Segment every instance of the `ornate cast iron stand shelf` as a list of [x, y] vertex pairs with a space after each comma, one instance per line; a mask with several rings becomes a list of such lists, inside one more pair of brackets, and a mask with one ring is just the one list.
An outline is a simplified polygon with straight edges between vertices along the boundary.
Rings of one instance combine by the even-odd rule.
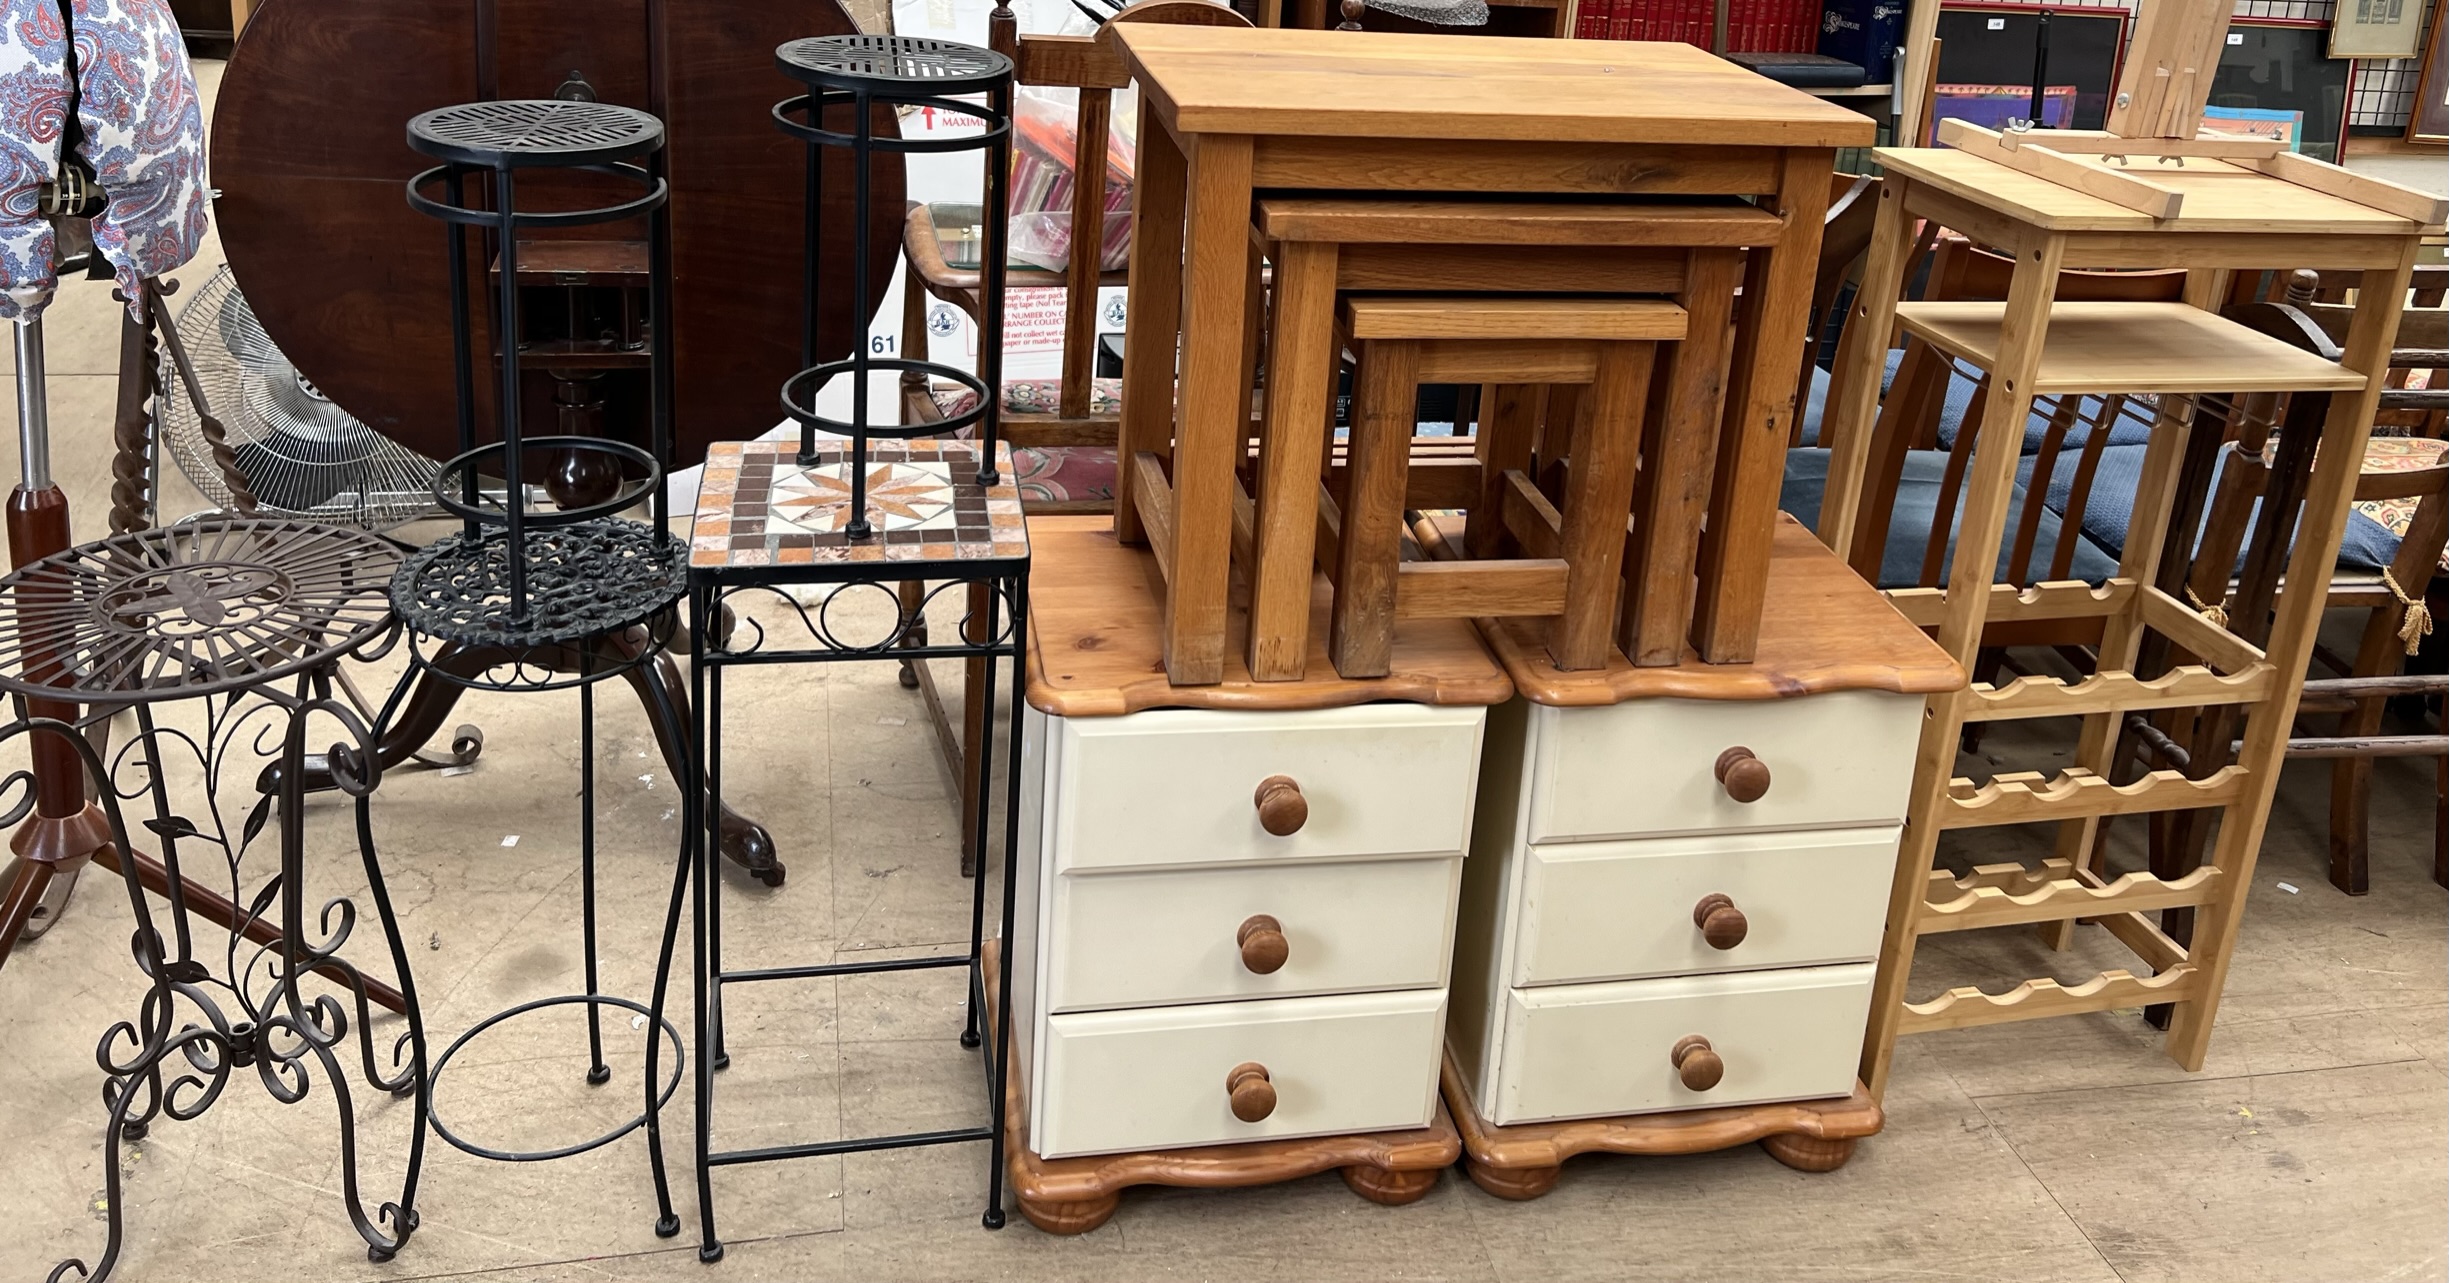
[[[669, 963], [657, 971], [652, 1005], [601, 993], [598, 968], [595, 854], [594, 685], [609, 676], [630, 675], [662, 726], [686, 724], [659, 671], [686, 586], [686, 545], [670, 532], [664, 474], [671, 453], [670, 252], [661, 122], [644, 112], [595, 102], [506, 100], [469, 103], [430, 111], [408, 122], [409, 146], [444, 163], [408, 182], [410, 206], [447, 223], [461, 453], [444, 464], [434, 486], [437, 500], [462, 520], [462, 530], [407, 558], [390, 586], [415, 662], [385, 712], [386, 723], [422, 674], [463, 687], [528, 691], [578, 689], [581, 721], [581, 921], [585, 992], [531, 1000], [485, 1018], [453, 1040], [432, 1062], [427, 1090], [437, 1091], [453, 1055], [488, 1028], [544, 1008], [583, 1006], [588, 1024], [589, 1084], [607, 1083], [602, 1012], [607, 1007], [655, 1017], [646, 1034], [641, 1112], [598, 1136], [542, 1150], [509, 1150], [477, 1143], [452, 1130], [437, 1104], [427, 1110], [436, 1134], [465, 1152], [500, 1161], [541, 1162], [595, 1149], [644, 1128], [658, 1204], [657, 1234], [677, 1234], [662, 1152], [659, 1113], [683, 1075], [679, 1031], [660, 1016]], [[478, 443], [473, 308], [465, 227], [480, 227], [498, 292], [491, 312], [496, 334], [519, 334], [521, 232], [642, 218], [648, 222], [648, 303], [651, 442], [645, 447], [591, 435], [528, 437], [521, 432], [521, 345], [499, 344], [495, 440]], [[639, 191], [633, 198], [596, 209], [536, 211], [519, 206], [518, 175], [533, 169], [598, 174]], [[605, 480], [601, 497], [551, 510], [531, 506], [527, 461], [538, 452]], [[680, 771], [686, 834], [698, 825], [696, 775], [684, 762]], [[667, 1037], [677, 1057], [667, 1078], [658, 1066]], [[471, 176], [489, 204], [468, 204]], [[649, 512], [644, 523], [618, 515], [641, 505]], [[684, 877], [676, 870], [672, 903], [682, 899]]]
[[[995, 705], [995, 658], [1011, 660], [1012, 752], [1018, 758], [1029, 544], [1007, 449], [996, 440], [1000, 347], [1012, 67], [999, 53], [944, 41], [865, 35], [798, 39], [777, 50], [779, 69], [809, 89], [773, 109], [780, 128], [807, 143], [807, 240], [817, 244], [822, 146], [850, 147], [857, 180], [851, 316], [862, 325], [873, 311], [865, 243], [871, 153], [978, 150], [987, 153], [980, 375], [907, 357], [875, 360], [861, 343], [850, 360], [816, 364], [817, 257], [811, 252], [804, 288], [803, 370], [783, 384], [782, 408], [802, 425], [798, 442], [717, 443], [710, 449], [696, 507], [689, 564], [697, 769], [712, 815], [721, 800], [722, 685], [726, 668], [744, 665], [955, 658], [984, 660], [980, 706]], [[719, 893], [710, 856], [717, 833], [700, 821], [689, 844], [695, 990], [695, 1149], [703, 1261], [720, 1260], [710, 1173], [718, 1166], [983, 1140], [990, 1144], [984, 1225], [1001, 1228], [1005, 1135], [1001, 1107], [1009, 1047], [1009, 963], [986, 973], [986, 876], [974, 880], [967, 951], [881, 962], [723, 968]], [[963, 1128], [716, 1151], [712, 1144], [714, 1071], [727, 1066], [721, 1000], [725, 985], [942, 968], [966, 971], [965, 1048], [981, 1046], [988, 985], [998, 997], [981, 1124]], [[901, 426], [870, 423], [868, 375], [881, 369], [961, 381], [980, 394], [976, 410], [945, 423]], [[954, 139], [888, 139], [871, 134], [873, 107], [921, 105], [982, 119], [980, 134]], [[753, 617], [725, 627], [734, 597], [768, 598], [796, 615], [806, 641], [771, 639]], [[924, 611], [933, 597], [958, 587], [969, 599], [958, 644], [929, 644]], [[1009, 771], [1000, 934], [1012, 931], [1019, 773]], [[852, 418], [832, 420], [816, 410], [817, 394], [837, 375], [851, 380]], [[850, 603], [866, 597], [889, 612], [889, 623], [862, 631]], [[994, 779], [992, 745], [981, 745], [972, 788], [983, 799]], [[990, 850], [985, 805], [971, 817], [970, 850]], [[682, 922], [676, 896], [661, 952], [668, 968]], [[802, 604], [785, 587], [822, 586], [829, 590], [816, 606]], [[909, 439], [975, 426], [976, 441]], [[823, 127], [847, 108], [849, 134]], [[899, 586], [943, 580], [904, 599]]]
[[[111, 1025], [95, 1049], [104, 1080], [106, 1247], [96, 1265], [64, 1260], [49, 1277], [108, 1279], [123, 1247], [120, 1141], [144, 1136], [158, 1117], [187, 1122], [205, 1113], [244, 1070], [285, 1105], [305, 1100], [318, 1068], [338, 1106], [343, 1201], [373, 1260], [390, 1260], [417, 1227], [414, 1200], [423, 1151], [428, 1060], [413, 980], [372, 840], [369, 804], [381, 771], [374, 733], [333, 690], [341, 659], [379, 660], [400, 638], [384, 590], [400, 559], [389, 543], [359, 532], [299, 520], [213, 516], [168, 529], [125, 533], [49, 556], [0, 579], [0, 685], [24, 707], [50, 701], [92, 707], [83, 724], [27, 715], [0, 727], [0, 740], [65, 747], [97, 781], [108, 838], [119, 851], [134, 850], [125, 815], [133, 809], [160, 848], [169, 922], [158, 926], [134, 861], [119, 866], [137, 926], [130, 946], [148, 987], [135, 1018]], [[388, 1077], [375, 1044], [369, 982], [342, 955], [358, 918], [352, 899], [329, 899], [308, 923], [304, 847], [309, 727], [320, 719], [340, 733], [324, 754], [332, 780], [352, 801], [357, 845], [403, 1001], [406, 1028], [392, 1044]], [[373, 1090], [414, 1098], [402, 1193], [368, 1214], [358, 1192], [356, 1117], [343, 1063], [353, 1011], [357, 1059]], [[189, 917], [191, 899], [215, 891], [247, 909], [217, 940], [200, 939]], [[132, 709], [139, 733], [106, 757], [86, 731]], [[33, 773], [19, 770], [0, 784], [11, 826], [35, 805]], [[172, 781], [201, 775], [202, 813], [174, 806]], [[176, 702], [201, 706], [203, 727], [164, 724], [155, 711]], [[268, 874], [245, 858], [269, 828], [279, 858]], [[222, 808], [225, 788], [256, 796], [235, 821]], [[278, 921], [267, 944], [251, 926]], [[341, 990], [316, 991], [310, 975]]]

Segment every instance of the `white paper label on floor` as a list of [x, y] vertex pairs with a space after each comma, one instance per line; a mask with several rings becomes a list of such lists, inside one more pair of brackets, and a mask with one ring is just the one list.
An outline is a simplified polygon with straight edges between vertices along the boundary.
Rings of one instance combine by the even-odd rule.
[[2276, 884], [2280, 890], [2290, 894], [2299, 894], [2299, 888], [2288, 882], [2281, 881]]
[[472, 773], [475, 768], [472, 764], [463, 764], [444, 768], [438, 773], [443, 777], [447, 778], [466, 775]]
[[512, 835], [506, 835], [501, 842], [501, 846], [505, 848], [517, 847], [520, 839], [519, 835], [514, 834]]

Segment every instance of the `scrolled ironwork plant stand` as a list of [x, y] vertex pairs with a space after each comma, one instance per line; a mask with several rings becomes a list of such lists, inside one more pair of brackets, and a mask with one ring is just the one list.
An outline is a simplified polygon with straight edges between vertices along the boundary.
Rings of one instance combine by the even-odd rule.
[[[165, 935], [133, 860], [119, 866], [136, 925], [129, 947], [148, 985], [136, 1016], [111, 1025], [95, 1049], [104, 1078], [106, 1246], [96, 1263], [62, 1260], [49, 1279], [109, 1279], [123, 1247], [120, 1142], [143, 1137], [157, 1120], [190, 1121], [205, 1113], [246, 1069], [280, 1103], [305, 1101], [318, 1068], [337, 1105], [343, 1201], [373, 1260], [389, 1260], [412, 1235], [426, 1119], [426, 1048], [414, 983], [373, 841], [369, 806], [381, 772], [375, 734], [333, 686], [341, 660], [379, 660], [400, 638], [385, 592], [400, 555], [389, 543], [359, 532], [286, 518], [209, 517], [175, 527], [121, 534], [52, 555], [0, 579], [0, 684], [23, 708], [53, 700], [94, 709], [82, 723], [24, 714], [0, 728], [0, 745], [22, 737], [62, 744], [103, 787], [97, 800], [117, 849], [134, 850], [126, 816], [133, 810], [160, 845], [169, 911]], [[335, 785], [351, 799], [358, 852], [404, 1002], [405, 1029], [390, 1045], [388, 1075], [375, 1042], [369, 983], [342, 955], [358, 920], [352, 899], [329, 899], [307, 920], [304, 804], [310, 723], [336, 723], [342, 737], [323, 753]], [[374, 1091], [411, 1098], [410, 1136], [400, 1196], [367, 1212], [359, 1192], [356, 1116], [344, 1065], [353, 1012], [359, 1067]], [[190, 884], [245, 906], [243, 918], [209, 941], [190, 923]], [[0, 781], [0, 828], [17, 823], [36, 805], [34, 774], [21, 770]], [[203, 816], [173, 804], [169, 759], [201, 773]], [[139, 732], [106, 757], [85, 731], [131, 709]], [[155, 710], [180, 701], [203, 707], [203, 730], [164, 723]], [[245, 859], [268, 831], [279, 852], [269, 875]], [[222, 810], [225, 791], [241, 788], [256, 799], [234, 825]], [[248, 940], [248, 927], [276, 914], [279, 931], [268, 944]], [[339, 986], [343, 996], [307, 990], [310, 977]]]
[[[660, 1108], [677, 1089], [684, 1069], [678, 1030], [660, 1015], [670, 962], [658, 966], [651, 1005], [601, 993], [597, 939], [594, 689], [599, 682], [659, 663], [672, 638], [686, 581], [686, 543], [672, 535], [664, 478], [671, 455], [670, 242], [661, 122], [645, 112], [589, 101], [505, 100], [460, 104], [424, 113], [407, 124], [409, 147], [443, 163], [408, 182], [409, 205], [447, 223], [461, 453], [445, 463], [434, 486], [436, 499], [462, 522], [462, 530], [408, 557], [390, 587], [414, 660], [383, 715], [386, 724], [423, 675], [467, 687], [514, 691], [579, 690], [580, 700], [583, 993], [535, 999], [491, 1015], [459, 1035], [432, 1061], [428, 1094], [438, 1089], [453, 1055], [487, 1029], [538, 1010], [578, 1005], [587, 1015], [590, 1085], [608, 1083], [601, 1012], [611, 1008], [655, 1017], [646, 1030], [642, 1109], [627, 1121], [591, 1138], [543, 1149], [511, 1150], [475, 1142], [454, 1130], [430, 1102], [427, 1114], [437, 1135], [470, 1154], [506, 1162], [546, 1161], [592, 1150], [644, 1129], [658, 1205], [657, 1234], [678, 1234], [661, 1147]], [[528, 437], [522, 432], [520, 344], [499, 341], [494, 440], [480, 444], [477, 432], [475, 309], [465, 228], [478, 228], [497, 283], [490, 319], [495, 336], [520, 334], [518, 264], [521, 231], [641, 219], [647, 224], [650, 409], [648, 446], [589, 436]], [[632, 198], [596, 208], [535, 211], [519, 206], [519, 174], [539, 170], [590, 172], [637, 189]], [[548, 511], [531, 503], [527, 455], [535, 450], [588, 458], [612, 480], [604, 497]], [[666, 725], [685, 722], [660, 680], [634, 681]], [[683, 834], [695, 831], [701, 802], [693, 770], [682, 770]], [[685, 893], [685, 862], [677, 862], [671, 900], [676, 907]], [[470, 654], [498, 656], [490, 668], [452, 661]], [[668, 1079], [659, 1067], [667, 1037], [676, 1055]], [[638, 506], [648, 511], [643, 523], [619, 515]], [[469, 204], [471, 186], [488, 202]]]
[[[982, 1140], [990, 1143], [984, 1225], [1001, 1228], [1005, 1138], [1001, 1105], [1009, 1056], [1009, 962], [986, 973], [987, 883], [983, 868], [973, 884], [968, 951], [886, 961], [724, 968], [712, 816], [721, 802], [723, 676], [730, 667], [776, 664], [986, 658], [982, 705], [994, 706], [996, 658], [1011, 661], [1012, 755], [1018, 760], [1029, 547], [1008, 448], [997, 440], [1000, 340], [1012, 84], [1011, 62], [991, 51], [937, 40], [861, 35], [794, 40], [776, 51], [779, 69], [809, 89], [773, 109], [780, 128], [808, 143], [807, 237], [817, 244], [822, 146], [850, 147], [858, 179], [852, 315], [864, 326], [874, 301], [865, 275], [869, 161], [872, 153], [973, 150], [986, 152], [986, 232], [979, 375], [911, 358], [871, 359], [863, 343], [849, 360], [816, 362], [818, 284], [813, 253], [805, 283], [804, 369], [782, 385], [783, 410], [802, 426], [797, 442], [716, 443], [710, 450], [696, 506], [689, 563], [696, 768], [707, 798], [687, 848], [695, 989], [695, 1153], [703, 1261], [720, 1260], [711, 1177], [714, 1167]], [[714, 1072], [727, 1066], [721, 998], [726, 985], [958, 967], [967, 979], [963, 1047], [982, 1046], [988, 985], [998, 996], [980, 1125], [961, 1128], [723, 1150], [712, 1148]], [[943, 424], [880, 425], [869, 422], [870, 370], [914, 372], [964, 383], [980, 394], [976, 409]], [[922, 105], [982, 119], [981, 134], [948, 140], [875, 138], [872, 107]], [[958, 587], [969, 599], [958, 644], [929, 644], [924, 621], [929, 600]], [[1019, 771], [1008, 771], [1000, 932], [1012, 930]], [[731, 604], [754, 596], [782, 606], [806, 635], [786, 642]], [[852, 380], [852, 418], [834, 421], [816, 410], [816, 395], [836, 376]], [[847, 602], [864, 595], [891, 609], [890, 622], [859, 636]], [[981, 745], [974, 787], [981, 798], [993, 787], [993, 746]], [[989, 807], [977, 807], [971, 850], [988, 851]], [[667, 968], [682, 924], [676, 898], [661, 950]], [[849, 133], [825, 128], [826, 110], [848, 108]], [[945, 582], [905, 601], [897, 586], [931, 579]], [[977, 440], [911, 439], [976, 426]], [[813, 607], [785, 590], [812, 586], [827, 590]]]

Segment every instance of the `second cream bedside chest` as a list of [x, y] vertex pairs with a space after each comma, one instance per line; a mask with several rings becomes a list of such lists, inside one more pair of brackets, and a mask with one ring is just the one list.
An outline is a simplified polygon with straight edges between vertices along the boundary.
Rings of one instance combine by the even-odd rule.
[[[1635, 668], [1620, 657], [1599, 673], [1559, 673], [1529, 634], [1502, 620], [1482, 624], [1522, 697], [1491, 712], [1471, 852], [1464, 870], [1445, 1080], [1475, 1182], [1503, 1197], [1528, 1198], [1552, 1188], [1563, 1158], [1584, 1151], [1676, 1154], [1759, 1140], [1789, 1165], [1824, 1171], [1845, 1161], [1855, 1138], [1878, 1130], [1880, 1111], [1858, 1087], [1856, 1073], [1926, 694], [1962, 684], [1961, 670], [1790, 518], [1779, 520], [1759, 657], [1751, 664]], [[1424, 544], [1449, 533], [1426, 525]]]
[[1021, 811], [1012, 940], [1011, 1177], [1022, 1212], [1043, 1230], [1078, 1233], [1104, 1222], [1129, 1184], [1251, 1186], [1337, 1168], [1363, 1196], [1390, 1204], [1418, 1199], [1461, 1151], [1438, 1091], [1457, 894], [1468, 847], [1486, 710], [1513, 690], [1466, 620], [1416, 620], [1402, 626], [1388, 678], [1345, 682], [1321, 658], [1306, 681], [1172, 687], [1164, 675], [1151, 554], [1121, 546], [1100, 517], [1034, 520], [1028, 728], [1017, 782]]

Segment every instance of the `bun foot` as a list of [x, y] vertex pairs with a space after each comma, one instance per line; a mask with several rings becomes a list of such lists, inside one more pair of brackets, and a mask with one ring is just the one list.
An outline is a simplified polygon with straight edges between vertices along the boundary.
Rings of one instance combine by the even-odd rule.
[[1352, 1165], [1339, 1169], [1343, 1180], [1353, 1192], [1374, 1203], [1390, 1206], [1409, 1204], [1423, 1198], [1434, 1186], [1438, 1177], [1438, 1169], [1393, 1171], [1366, 1165]]
[[1844, 1165], [1850, 1158], [1856, 1143], [1855, 1138], [1825, 1139], [1790, 1133], [1765, 1137], [1758, 1143], [1773, 1157], [1790, 1168], [1815, 1173], [1832, 1171]]
[[1040, 1230], [1050, 1234], [1073, 1235], [1090, 1232], [1109, 1220], [1118, 1207], [1119, 1193], [1093, 1199], [1072, 1201], [1039, 1201], [1020, 1196], [1018, 1203], [1023, 1215]]
[[1490, 1195], [1507, 1200], [1524, 1201], [1540, 1197], [1554, 1188], [1561, 1174], [1561, 1166], [1510, 1169], [1488, 1166], [1474, 1159], [1466, 1158], [1466, 1171], [1472, 1181]]

